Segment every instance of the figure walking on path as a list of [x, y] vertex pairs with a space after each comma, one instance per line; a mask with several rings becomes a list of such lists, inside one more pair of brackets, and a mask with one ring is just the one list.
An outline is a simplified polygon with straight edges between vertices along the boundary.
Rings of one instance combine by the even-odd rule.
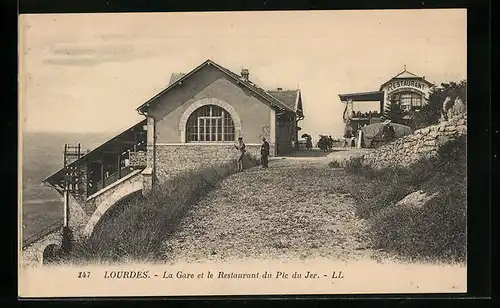
[[239, 137], [238, 140], [239, 144], [234, 147], [240, 151], [240, 155], [238, 159], [238, 171], [243, 171], [244, 167], [244, 164], [243, 164], [245, 153], [246, 153], [245, 144], [242, 137]]
[[262, 168], [268, 168], [268, 160], [270, 149], [269, 143], [267, 142], [265, 137], [263, 137], [262, 140], [263, 142], [261, 146], [261, 160]]

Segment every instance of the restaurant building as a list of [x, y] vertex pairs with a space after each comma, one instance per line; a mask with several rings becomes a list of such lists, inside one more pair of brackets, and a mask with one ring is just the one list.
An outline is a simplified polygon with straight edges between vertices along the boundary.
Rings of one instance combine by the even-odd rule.
[[[432, 83], [426, 80], [424, 76], [419, 76], [406, 70], [406, 65], [404, 70], [387, 81], [382, 84], [377, 91], [342, 94], [339, 95], [341, 101], [345, 106], [343, 117], [345, 123], [349, 122], [353, 130], [357, 131], [360, 127], [371, 124], [378, 123], [390, 118], [387, 114], [387, 109], [393, 102], [400, 106], [402, 110], [407, 112], [414, 111], [418, 112], [427, 102], [429, 98], [429, 92], [433, 85]], [[379, 102], [377, 109], [366, 112], [361, 112], [354, 107], [354, 102]]]

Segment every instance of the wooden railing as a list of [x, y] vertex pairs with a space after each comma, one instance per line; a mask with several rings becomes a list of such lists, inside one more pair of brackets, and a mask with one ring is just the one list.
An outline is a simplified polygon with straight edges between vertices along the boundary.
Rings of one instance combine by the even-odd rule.
[[121, 169], [109, 175], [99, 182], [93, 183], [91, 187], [89, 186], [87, 190], [87, 197], [97, 192], [126, 176], [132, 172], [137, 169], [145, 168], [147, 165], [147, 152], [139, 151], [137, 152], [129, 152], [127, 158], [122, 162], [125, 162], [125, 166], [121, 167]]
[[32, 235], [26, 239], [22, 241], [22, 248], [24, 248], [39, 240], [41, 238], [45, 236], [62, 228], [63, 226], [63, 222], [61, 221], [57, 221], [52, 224]]

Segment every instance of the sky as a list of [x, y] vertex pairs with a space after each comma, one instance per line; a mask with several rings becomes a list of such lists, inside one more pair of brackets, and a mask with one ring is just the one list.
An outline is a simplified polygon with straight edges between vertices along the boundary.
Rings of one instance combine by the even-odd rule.
[[188, 72], [209, 58], [238, 74], [242, 67], [249, 68], [251, 80], [263, 88], [301, 89], [305, 118], [301, 124], [302, 132], [314, 135], [325, 134], [341, 137], [344, 126], [342, 115], [345, 106], [339, 100], [338, 94], [378, 90], [381, 84], [402, 71], [405, 65], [408, 70], [436, 84], [466, 79], [466, 10], [439, 10], [333, 11], [225, 12], [82, 14], [50, 14], [21, 15], [19, 27], [20, 41], [19, 52], [21, 131], [45, 132], [119, 132], [142, 119], [135, 109], [166, 87], [173, 72]]

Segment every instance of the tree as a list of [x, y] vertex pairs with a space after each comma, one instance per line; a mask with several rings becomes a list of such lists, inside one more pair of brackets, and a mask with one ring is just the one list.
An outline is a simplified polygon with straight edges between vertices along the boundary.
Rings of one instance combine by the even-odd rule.
[[458, 82], [441, 83], [441, 85], [436, 87], [431, 88], [427, 104], [423, 106], [419, 112], [415, 112], [413, 116], [414, 123], [417, 129], [438, 123], [441, 116], [442, 107], [446, 97], [450, 97], [452, 105], [455, 100], [459, 96], [466, 106], [467, 104], [466, 94], [467, 92], [467, 80], [463, 80]]
[[407, 125], [405, 118], [408, 114], [409, 113], [403, 110], [398, 102], [391, 101], [389, 105], [385, 108], [384, 115], [386, 118], [390, 119], [392, 123], [402, 124], [403, 125]]

